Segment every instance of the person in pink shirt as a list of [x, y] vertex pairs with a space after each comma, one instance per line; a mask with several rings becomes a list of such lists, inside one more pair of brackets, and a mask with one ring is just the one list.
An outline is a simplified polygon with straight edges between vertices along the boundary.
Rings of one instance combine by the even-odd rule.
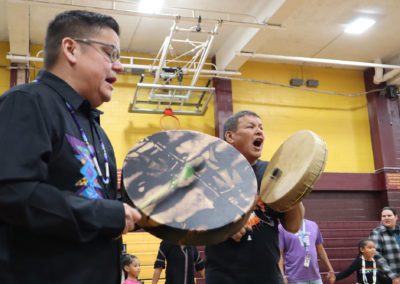
[[122, 284], [141, 284], [144, 282], [139, 281], [138, 278], [139, 275], [141, 270], [140, 263], [138, 257], [128, 254], [126, 254], [122, 256], [122, 258], [121, 262], [123, 271], [125, 275], [125, 280]]

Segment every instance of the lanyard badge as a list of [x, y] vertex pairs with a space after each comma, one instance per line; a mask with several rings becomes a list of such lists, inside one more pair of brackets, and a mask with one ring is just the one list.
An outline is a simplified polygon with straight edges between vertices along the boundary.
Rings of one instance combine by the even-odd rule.
[[304, 248], [305, 250], [304, 267], [308, 268], [310, 265], [311, 258], [309, 250], [310, 244], [310, 239], [309, 234], [306, 233], [305, 226], [305, 221], [303, 221], [303, 223], [302, 230], [298, 233], [298, 237], [301, 244]]
[[310, 262], [311, 258], [309, 254], [308, 253], [305, 257], [304, 262], [304, 267], [309, 268], [310, 264]]

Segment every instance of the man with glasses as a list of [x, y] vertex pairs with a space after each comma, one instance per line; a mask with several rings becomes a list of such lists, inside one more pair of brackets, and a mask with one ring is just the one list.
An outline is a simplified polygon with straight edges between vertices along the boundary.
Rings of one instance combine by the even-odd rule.
[[115, 157], [109, 139], [99, 124], [100, 111], [95, 108], [111, 99], [113, 84], [122, 68], [119, 58], [119, 26], [112, 17], [85, 11], [68, 11], [58, 15], [48, 26], [45, 44], [44, 68], [33, 83], [14, 87], [0, 97], [0, 162], [2, 166], [0, 173], [0, 283], [75, 283], [120, 283], [120, 260], [121, 235], [132, 230], [141, 216], [135, 209], [117, 200], [117, 178]]
[[109, 58], [110, 62], [114, 63], [120, 59], [120, 54], [118, 49], [114, 44], [110, 44], [101, 42], [94, 40], [84, 38], [82, 39], [78, 38], [74, 38], [74, 40], [80, 42], [85, 43], [89, 45], [93, 44], [97, 44], [101, 46], [105, 47], [104, 51]]

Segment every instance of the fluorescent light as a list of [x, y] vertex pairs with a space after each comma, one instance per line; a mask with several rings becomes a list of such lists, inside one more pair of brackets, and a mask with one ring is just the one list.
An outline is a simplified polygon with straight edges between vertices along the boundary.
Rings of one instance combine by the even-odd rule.
[[141, 0], [139, 4], [139, 12], [153, 14], [158, 13], [161, 11], [162, 3], [163, 5], [163, 0]]
[[360, 34], [364, 32], [368, 29], [375, 24], [376, 21], [371, 19], [365, 18], [358, 18], [347, 26], [345, 30], [346, 33], [356, 34]]

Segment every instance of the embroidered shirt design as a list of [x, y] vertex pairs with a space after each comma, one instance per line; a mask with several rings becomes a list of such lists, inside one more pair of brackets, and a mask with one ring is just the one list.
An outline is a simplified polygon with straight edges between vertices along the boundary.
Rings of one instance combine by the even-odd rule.
[[[76, 153], [75, 157], [81, 162], [82, 166], [80, 172], [83, 177], [74, 184], [80, 189], [77, 192], [78, 195], [91, 199], [103, 199], [103, 196], [100, 190], [101, 187], [97, 179], [98, 174], [96, 170], [93, 162], [90, 156], [89, 150], [84, 142], [70, 135], [66, 134], [66, 138]], [[93, 149], [92, 145], [89, 146]]]

